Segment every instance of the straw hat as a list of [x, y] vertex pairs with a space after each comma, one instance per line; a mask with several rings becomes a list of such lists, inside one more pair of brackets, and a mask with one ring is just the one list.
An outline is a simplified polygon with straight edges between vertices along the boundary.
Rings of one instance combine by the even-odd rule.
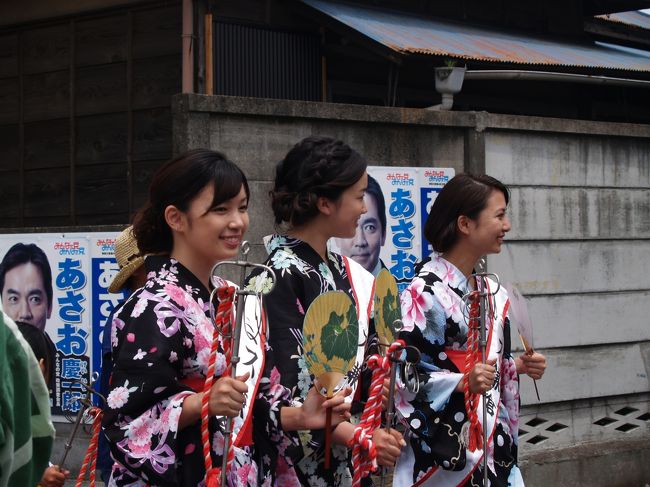
[[131, 276], [144, 262], [144, 258], [140, 254], [135, 237], [133, 234], [133, 227], [129, 226], [117, 236], [115, 244], [115, 257], [119, 266], [119, 271], [115, 276], [107, 290], [111, 293], [116, 293], [120, 291], [126, 282]]

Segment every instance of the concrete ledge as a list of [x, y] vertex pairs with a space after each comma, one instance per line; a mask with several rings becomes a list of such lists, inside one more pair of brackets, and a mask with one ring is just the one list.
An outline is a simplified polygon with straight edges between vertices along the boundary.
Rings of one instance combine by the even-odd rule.
[[411, 108], [396, 108], [359, 105], [256, 98], [200, 95], [196, 94], [177, 94], [172, 97], [172, 109], [175, 118], [188, 112], [234, 114], [244, 115], [314, 119], [326, 119], [363, 122], [404, 124], [464, 128], [474, 128], [480, 132], [487, 130], [511, 130], [541, 132], [546, 132], [650, 138], [650, 125], [642, 124], [599, 122], [553, 118], [495, 114], [484, 112], [439, 111]]
[[528, 454], [520, 460], [520, 466], [527, 487], [569, 486], [579, 487], [646, 487], [650, 482], [650, 442], [646, 439], [581, 445], [569, 448]]

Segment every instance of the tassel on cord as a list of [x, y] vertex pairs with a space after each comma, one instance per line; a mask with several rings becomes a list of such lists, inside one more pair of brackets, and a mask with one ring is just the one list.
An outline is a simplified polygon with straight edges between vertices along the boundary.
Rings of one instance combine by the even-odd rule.
[[77, 477], [75, 487], [80, 487], [89, 469], [89, 477], [90, 487], [95, 487], [96, 466], [98, 442], [101, 426], [102, 410], [96, 407], [92, 407], [87, 414], [92, 417], [94, 417], [92, 425], [92, 436], [83, 461], [82, 466]]
[[375, 354], [368, 359], [367, 364], [372, 371], [372, 376], [368, 399], [365, 406], [359, 423], [354, 431], [354, 435], [348, 445], [352, 450], [353, 476], [352, 487], [360, 487], [362, 478], [377, 470], [376, 451], [372, 438], [374, 431], [381, 427], [381, 421], [383, 390], [383, 384], [386, 376], [390, 371], [390, 358], [394, 352], [406, 346], [402, 340], [398, 340], [389, 346], [385, 357]]
[[[215, 319], [216, 323], [213, 332], [213, 336], [207, 373], [204, 385], [201, 406], [201, 431], [207, 487], [219, 487], [221, 475], [221, 468], [213, 466], [210, 453], [211, 447], [209, 436], [209, 402], [210, 392], [214, 379], [214, 372], [219, 341], [219, 329], [222, 336], [228, 336], [232, 331], [232, 308], [235, 292], [234, 286], [218, 288], [218, 295], [219, 303]], [[231, 343], [230, 339], [224, 339], [221, 344], [225, 356], [227, 367], [221, 377], [227, 377], [230, 372], [229, 366], [231, 361]], [[228, 468], [234, 457], [234, 451], [232, 447], [229, 452]]]
[[463, 379], [464, 400], [469, 422], [469, 430], [466, 434], [469, 436], [463, 439], [468, 449], [473, 452], [479, 449], [483, 449], [482, 432], [482, 428], [478, 418], [477, 412], [479, 401], [479, 394], [472, 394], [469, 390], [469, 374], [476, 363], [480, 362], [480, 353], [478, 349], [478, 327], [475, 325], [479, 319], [479, 303], [480, 299], [478, 291], [473, 291], [470, 297], [471, 303], [468, 324], [467, 350], [465, 368], [465, 373]]

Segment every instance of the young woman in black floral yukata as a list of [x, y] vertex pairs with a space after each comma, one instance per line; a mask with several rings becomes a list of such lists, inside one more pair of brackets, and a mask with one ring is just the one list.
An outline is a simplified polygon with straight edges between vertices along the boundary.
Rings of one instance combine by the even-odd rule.
[[[109, 486], [203, 486], [205, 474], [200, 429], [201, 403], [214, 330], [209, 311], [210, 275], [215, 262], [236, 257], [248, 225], [249, 190], [246, 178], [240, 169], [221, 154], [210, 150], [196, 150], [181, 155], [162, 166], [153, 176], [148, 202], [135, 218], [134, 231], [140, 251], [146, 256], [147, 280], [115, 313], [111, 326], [114, 366], [102, 425], [115, 460]], [[237, 378], [221, 377], [227, 365], [221, 348], [217, 356], [214, 382], [209, 393], [210, 436], [213, 465], [220, 465], [223, 440], [215, 416], [235, 417], [234, 463], [228, 473], [228, 484], [232, 486], [255, 486], [263, 482], [263, 474], [253, 460], [255, 454], [265, 455], [239, 434], [248, 418], [242, 418], [242, 409], [248, 410], [259, 380], [248, 373]], [[273, 438], [281, 438], [283, 433], [272, 428], [281, 426], [288, 430], [324, 427], [326, 407], [333, 407], [338, 422], [350, 415], [342, 394], [326, 402], [314, 391], [301, 407], [292, 407], [289, 389], [278, 387], [270, 402], [275, 409], [282, 409], [281, 420], [266, 429]], [[263, 345], [260, 341], [257, 356], [263, 357]]]
[[[266, 264], [275, 270], [276, 286], [265, 298], [270, 333], [264, 382], [260, 388], [260, 396], [256, 404], [256, 417], [270, 418], [269, 427], [279, 422], [273, 402], [273, 389], [280, 386], [288, 388], [297, 404], [305, 400], [313, 382], [305, 363], [302, 346], [302, 329], [305, 312], [316, 297], [330, 290], [345, 291], [356, 304], [359, 317], [360, 338], [355, 369], [348, 375], [348, 383], [356, 390], [358, 376], [363, 364], [367, 343], [374, 281], [373, 276], [355, 262], [328, 250], [327, 243], [331, 237], [349, 238], [354, 236], [359, 218], [365, 212], [364, 195], [367, 184], [366, 160], [342, 141], [324, 137], [309, 137], [294, 146], [277, 166], [274, 187], [271, 193], [271, 202], [276, 224], [289, 226], [286, 235], [273, 235], [267, 243], [269, 254]], [[273, 440], [274, 444], [263, 450], [273, 453], [260, 459], [261, 467], [272, 472], [274, 486], [306, 485], [323, 487], [351, 485], [352, 475], [347, 443], [353, 436], [354, 426], [345, 420], [332, 431], [331, 469], [324, 468], [324, 430], [314, 428], [277, 438], [271, 432], [256, 428], [256, 445]], [[382, 465], [393, 465], [400, 452], [402, 437], [397, 431], [377, 430], [372, 438], [378, 453], [378, 462]], [[249, 276], [248, 285], [261, 290], [269, 285], [269, 275], [261, 270]]]
[[[393, 486], [483, 486], [483, 447], [470, 448], [470, 418], [466, 409], [464, 392], [466, 384], [469, 393], [477, 395], [477, 418], [482, 424], [482, 402], [486, 393], [487, 421], [487, 450], [488, 484], [493, 487], [522, 487], [523, 481], [517, 463], [519, 403], [519, 373], [525, 373], [535, 379], [540, 379], [546, 366], [546, 358], [538, 353], [514, 358], [511, 354], [507, 291], [502, 286], [494, 297], [492, 319], [487, 320], [487, 363], [483, 364], [480, 359], [467, 362], [468, 338], [469, 333], [463, 296], [477, 287], [472, 275], [482, 256], [500, 252], [504, 237], [511, 227], [507, 212], [509, 191], [501, 182], [489, 176], [458, 174], [447, 183], [436, 198], [425, 225], [424, 234], [436, 252], [420, 265], [415, 278], [401, 296], [403, 328], [399, 338], [420, 350], [421, 360], [419, 365], [420, 387], [418, 392], [399, 390], [396, 407], [407, 430], [406, 437], [408, 444], [397, 464]], [[489, 288], [493, 293], [499, 286], [489, 279]]]

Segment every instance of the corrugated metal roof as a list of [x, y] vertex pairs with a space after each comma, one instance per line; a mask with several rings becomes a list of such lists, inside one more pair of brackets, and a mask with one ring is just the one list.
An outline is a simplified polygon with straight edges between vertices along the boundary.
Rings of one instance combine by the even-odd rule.
[[650, 71], [650, 52], [636, 50], [627, 53], [603, 44], [582, 45], [495, 31], [446, 20], [418, 17], [412, 14], [344, 3], [318, 0], [301, 0], [306, 4], [333, 18], [373, 40], [399, 53], [417, 53], [475, 60], [533, 65], [566, 66], [600, 68], [635, 71]]
[[650, 15], [644, 13], [639, 11], [632, 11], [628, 12], [623, 12], [601, 15], [595, 16], [597, 18], [628, 25], [650, 30]]

